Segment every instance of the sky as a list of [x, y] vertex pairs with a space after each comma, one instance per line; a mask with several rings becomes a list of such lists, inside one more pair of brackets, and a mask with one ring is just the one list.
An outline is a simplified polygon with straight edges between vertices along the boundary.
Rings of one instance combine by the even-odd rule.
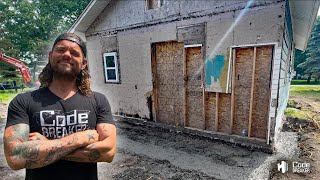
[[318, 12], [318, 16], [320, 16], [320, 8], [319, 6]]

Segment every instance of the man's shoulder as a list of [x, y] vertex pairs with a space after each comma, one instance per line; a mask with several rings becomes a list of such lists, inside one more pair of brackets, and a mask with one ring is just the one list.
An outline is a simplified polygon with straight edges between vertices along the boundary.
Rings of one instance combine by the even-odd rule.
[[93, 96], [95, 98], [99, 99], [103, 98], [103, 99], [107, 97], [103, 94], [99, 92], [95, 91], [93, 91], [91, 96]]
[[19, 94], [13, 99], [22, 100], [20, 99], [28, 100], [28, 99], [36, 97], [40, 95], [40, 96], [42, 95], [46, 95], [44, 94], [48, 93], [46, 88], [40, 88], [35, 90], [30, 90]]
[[98, 105], [100, 105], [104, 106], [105, 104], [109, 104], [109, 101], [105, 95], [99, 92], [93, 91], [91, 95], [91, 96]]

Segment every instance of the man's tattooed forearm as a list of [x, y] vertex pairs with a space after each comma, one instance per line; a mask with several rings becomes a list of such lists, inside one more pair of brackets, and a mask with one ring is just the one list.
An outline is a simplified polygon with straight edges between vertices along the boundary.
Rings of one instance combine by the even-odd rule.
[[47, 150], [49, 151], [47, 155], [43, 161], [42, 163], [44, 166], [50, 164], [55, 161], [60, 159], [61, 157], [65, 156], [66, 152], [63, 151], [63, 144], [62, 146], [61, 142], [57, 142], [54, 147], [52, 147], [49, 149]]
[[73, 135], [72, 138], [72, 140], [67, 142], [68, 145], [70, 145], [74, 143], [76, 141], [80, 139], [75, 135]]
[[39, 152], [39, 145], [37, 145], [33, 143], [28, 143], [30, 144], [20, 145], [19, 145], [13, 148], [13, 150], [11, 152], [11, 156], [17, 156], [21, 158], [30, 159], [30, 160], [38, 158]]
[[94, 135], [93, 133], [88, 133], [87, 135], [90, 142], [91, 139], [95, 140]]
[[91, 149], [88, 156], [90, 161], [95, 161], [99, 159], [100, 157], [100, 152], [98, 150], [94, 149], [92, 151]]
[[28, 169], [32, 169], [37, 167], [38, 166], [38, 162], [34, 160], [26, 160], [25, 168]]
[[12, 134], [12, 136], [23, 141], [27, 141], [28, 139], [29, 129], [27, 125], [21, 124], [16, 124], [18, 125], [13, 125], [11, 130]]
[[109, 129], [108, 131], [107, 125], [103, 125], [103, 131], [106, 133], [108, 133]]

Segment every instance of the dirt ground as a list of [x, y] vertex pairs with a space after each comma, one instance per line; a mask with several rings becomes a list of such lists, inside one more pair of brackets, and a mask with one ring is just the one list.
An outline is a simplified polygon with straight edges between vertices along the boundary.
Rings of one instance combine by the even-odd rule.
[[[112, 180], [139, 179], [144, 180], [167, 179], [177, 180], [184, 179], [255, 179], [257, 174], [262, 177], [268, 177], [269, 169], [261, 170], [257, 173], [256, 169], [262, 165], [270, 155], [269, 154], [209, 139], [176, 131], [168, 130], [143, 124], [133, 124], [125, 120], [117, 118], [117, 145], [118, 151], [113, 163], [98, 163], [99, 179], [103, 180], [108, 179]], [[1, 149], [0, 154], [0, 179], [24, 179], [25, 170], [15, 171], [9, 169], [4, 158], [3, 152]], [[0, 134], [2, 137], [4, 128], [7, 108], [7, 104], [0, 104], [1, 113]], [[3, 143], [1, 138], [0, 143], [3, 150]]]
[[[320, 133], [314, 129], [310, 129], [306, 132], [301, 132], [301, 137], [299, 143], [302, 152], [299, 158], [312, 163], [312, 173], [304, 175], [298, 174], [283, 174], [279, 173], [274, 170], [270, 172], [273, 155], [207, 138], [188, 134], [180, 131], [175, 131], [164, 129], [154, 126], [150, 126], [144, 123], [139, 124], [128, 121], [121, 118], [116, 118], [117, 130], [117, 145], [118, 151], [113, 163], [98, 163], [99, 179], [121, 180], [132, 179], [144, 180], [167, 179], [175, 180], [186, 179], [253, 179], [269, 179], [271, 174], [271, 179], [315, 179], [320, 171], [317, 165], [320, 159]], [[15, 171], [11, 170], [7, 165], [4, 158], [2, 149], [0, 152], [0, 179], [8, 180], [19, 179], [24, 179], [25, 170]], [[6, 117], [7, 105], [2, 103], [0, 105], [0, 135], [2, 136]], [[309, 107], [307, 102], [319, 104], [318, 100], [302, 100], [301, 104], [303, 108]], [[0, 140], [0, 148], [3, 148], [2, 138]], [[298, 129], [292, 128], [286, 131], [295, 131]]]
[[[311, 167], [311, 173], [298, 174], [296, 173], [287, 173], [283, 174], [274, 170], [271, 174], [272, 179], [275, 180], [281, 179], [280, 180], [286, 179], [295, 180], [307, 179], [310, 180], [318, 180], [320, 176], [320, 133], [319, 129], [313, 121], [294, 118], [287, 118], [286, 123], [285, 121], [283, 131], [294, 132], [298, 132], [300, 137], [298, 144], [300, 151], [299, 157], [296, 157], [295, 160], [299, 162], [305, 162], [310, 163]], [[310, 98], [294, 96], [289, 98], [297, 103], [297, 108], [307, 111], [311, 111], [316, 115], [312, 118], [319, 118], [320, 114], [320, 99], [314, 98]]]

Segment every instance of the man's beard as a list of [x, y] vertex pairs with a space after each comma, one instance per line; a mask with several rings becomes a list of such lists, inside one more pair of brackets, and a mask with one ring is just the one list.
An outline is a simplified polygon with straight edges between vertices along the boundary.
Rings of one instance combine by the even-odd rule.
[[81, 71], [81, 69], [76, 67], [71, 67], [71, 69], [67, 69], [61, 68], [57, 65], [56, 66], [52, 66], [50, 63], [51, 68], [53, 72], [53, 76], [55, 80], [56, 79], [63, 80], [74, 81], [80, 73]]

